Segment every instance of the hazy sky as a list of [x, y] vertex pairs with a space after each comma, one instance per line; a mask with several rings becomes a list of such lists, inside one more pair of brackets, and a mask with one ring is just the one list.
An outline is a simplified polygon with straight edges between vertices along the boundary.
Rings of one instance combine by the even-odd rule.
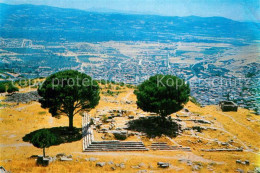
[[10, 4], [27, 4], [46, 5], [67, 8], [73, 8], [85, 10], [92, 9], [110, 9], [119, 11], [130, 12], [135, 12], [149, 14], [154, 14], [174, 16], [188, 16], [192, 15], [201, 16], [221, 16], [232, 19], [242, 21], [255, 21], [260, 22], [260, 0], [0, 0], [0, 2]]

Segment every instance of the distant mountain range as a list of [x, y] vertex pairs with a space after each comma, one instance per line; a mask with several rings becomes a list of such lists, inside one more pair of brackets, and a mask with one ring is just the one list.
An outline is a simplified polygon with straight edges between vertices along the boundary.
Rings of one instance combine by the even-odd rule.
[[[51, 41], [94, 41], [106, 41], [110, 40], [119, 41], [177, 41], [183, 39], [187, 41], [193, 41], [202, 37], [233, 38], [240, 38], [248, 40], [259, 39], [259, 24], [247, 22], [240, 22], [221, 17], [200, 17], [196, 16], [182, 17], [171, 17], [151, 15], [131, 14], [124, 14], [109, 11], [105, 13], [105, 11], [99, 12], [90, 12], [73, 9], [66, 9], [47, 6], [25, 5], [14, 5], [0, 4], [0, 36], [8, 38], [24, 38]], [[93, 11], [97, 11], [95, 8]], [[211, 39], [210, 41], [215, 41]]]
[[93, 7], [86, 10], [88, 12], [92, 12], [105, 13], [112, 13], [127, 14], [145, 14], [143, 13], [142, 13], [134, 11], [123, 11], [111, 9], [103, 8], [95, 8]]

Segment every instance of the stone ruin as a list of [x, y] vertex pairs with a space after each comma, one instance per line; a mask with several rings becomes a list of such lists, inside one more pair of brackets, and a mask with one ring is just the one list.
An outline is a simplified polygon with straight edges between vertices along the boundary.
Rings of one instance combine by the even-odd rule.
[[[87, 152], [104, 151], [148, 151], [148, 149], [144, 146], [143, 142], [139, 141], [130, 141], [122, 142], [118, 140], [113, 140], [95, 141], [94, 138], [93, 129], [92, 125], [93, 126], [90, 122], [90, 118], [88, 114], [84, 113], [84, 115], [82, 119], [82, 124], [83, 144], [83, 151]], [[122, 131], [124, 130], [118, 131], [119, 130], [114, 130], [113, 133], [117, 133], [127, 135], [127, 131]], [[103, 129], [108, 132], [110, 130], [108, 129]]]
[[33, 92], [21, 93], [14, 93], [8, 94], [6, 99], [5, 102], [9, 102], [24, 103], [28, 103], [33, 101], [37, 101], [41, 98], [37, 92], [38, 91], [31, 91]]
[[237, 112], [238, 108], [237, 104], [236, 104], [232, 101], [221, 101], [220, 103], [219, 101], [219, 106], [223, 112], [233, 111]]

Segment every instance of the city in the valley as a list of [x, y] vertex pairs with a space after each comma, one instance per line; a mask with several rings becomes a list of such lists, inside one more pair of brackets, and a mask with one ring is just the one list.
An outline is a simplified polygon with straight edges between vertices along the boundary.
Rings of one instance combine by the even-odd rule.
[[[16, 79], [45, 77], [55, 72], [67, 69], [74, 69], [91, 75], [94, 79], [101, 80], [101, 79], [129, 84], [139, 84], [153, 75], [158, 74], [173, 74], [182, 78], [190, 83], [191, 91], [191, 95], [197, 99], [201, 105], [217, 104], [223, 100], [232, 100], [240, 106], [254, 110], [258, 113], [259, 103], [257, 94], [259, 94], [259, 57], [259, 51], [258, 47], [260, 43], [256, 41], [250, 43], [238, 41], [242, 43], [238, 46], [231, 43], [236, 41], [235, 39], [230, 43], [222, 39], [218, 43], [202, 42], [186, 42], [182, 41], [176, 42], [166, 42], [124, 41], [92, 42], [46, 42], [35, 40], [1, 38], [1, 67], [3, 71], [1, 75], [2, 80], [9, 79], [16, 80]], [[214, 38], [206, 38], [210, 40]]]

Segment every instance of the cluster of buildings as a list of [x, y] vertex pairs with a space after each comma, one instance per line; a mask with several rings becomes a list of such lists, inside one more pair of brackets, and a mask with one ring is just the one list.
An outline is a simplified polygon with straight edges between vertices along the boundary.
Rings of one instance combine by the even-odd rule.
[[[193, 56], [191, 51], [179, 43], [170, 44], [152, 43], [121, 42], [83, 43], [51, 43], [41, 44], [36, 42], [36, 45], [32, 40], [18, 39], [1, 39], [0, 60], [0, 69], [10, 69], [15, 73], [20, 74], [19, 77], [26, 77], [31, 78], [40, 77], [44, 77], [61, 70], [70, 69], [78, 70], [86, 73], [95, 79], [99, 80], [103, 79], [112, 81], [138, 85], [145, 80], [156, 74], [168, 74], [175, 75], [190, 83], [191, 93], [201, 105], [217, 104], [223, 100], [232, 100], [240, 106], [258, 111], [259, 103], [259, 74], [249, 78], [239, 78], [232, 75], [228, 69], [216, 65], [216, 58], [212, 55], [203, 55], [203, 57]], [[245, 68], [244, 74], [248, 73], [253, 74], [251, 71], [247, 72]], [[256, 69], [260, 66], [255, 63]], [[223, 63], [230, 63], [230, 61], [226, 61]]]

